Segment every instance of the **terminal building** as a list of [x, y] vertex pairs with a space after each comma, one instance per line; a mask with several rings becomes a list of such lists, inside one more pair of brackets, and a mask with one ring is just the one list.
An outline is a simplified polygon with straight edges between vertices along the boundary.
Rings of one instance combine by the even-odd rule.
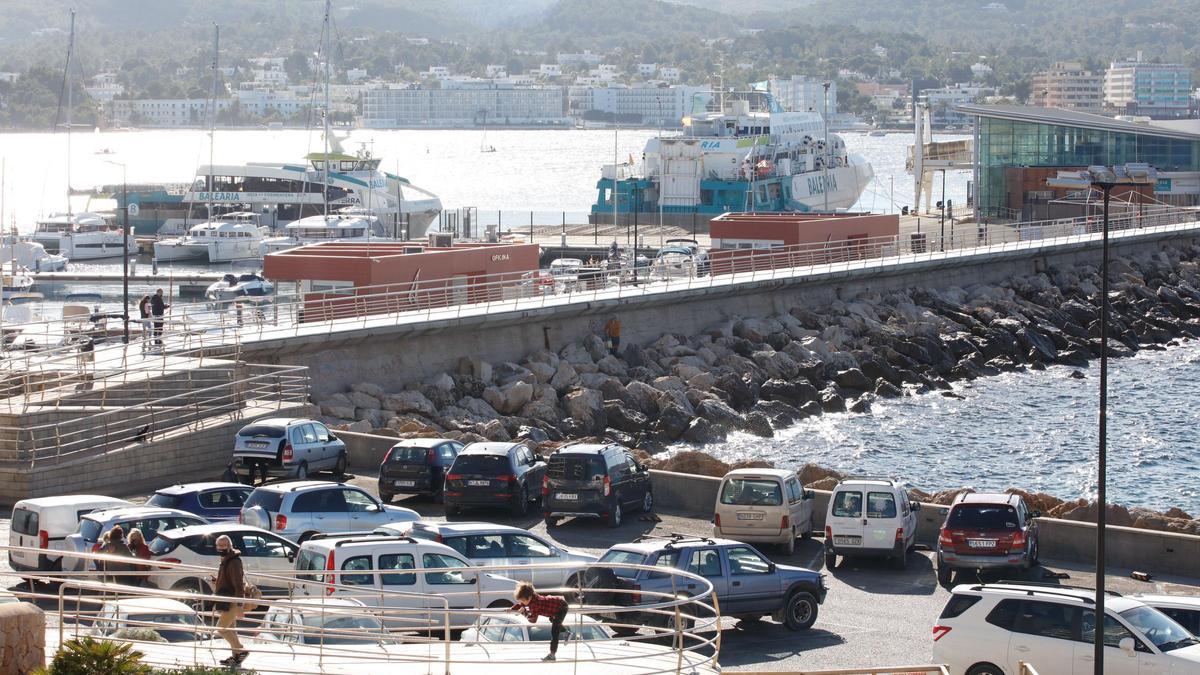
[[1047, 188], [1045, 180], [1059, 170], [1080, 169], [1095, 165], [1149, 164], [1158, 170], [1158, 184], [1137, 198], [1143, 203], [1189, 206], [1200, 205], [1200, 120], [1133, 122], [1071, 110], [1026, 106], [960, 104], [958, 111], [975, 119], [974, 199], [978, 217], [1032, 220], [1057, 217], [1049, 203], [1066, 198], [1066, 191]]

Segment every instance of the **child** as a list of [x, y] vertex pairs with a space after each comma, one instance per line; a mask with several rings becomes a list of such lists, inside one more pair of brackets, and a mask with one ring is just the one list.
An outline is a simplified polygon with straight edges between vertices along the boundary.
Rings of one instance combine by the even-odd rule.
[[568, 604], [564, 598], [557, 596], [547, 596], [537, 594], [534, 587], [531, 583], [523, 581], [519, 583], [515, 591], [516, 604], [511, 607], [509, 611], [518, 611], [526, 617], [531, 623], [535, 623], [539, 616], [546, 616], [551, 622], [551, 641], [549, 654], [541, 660], [546, 661], [555, 661], [559, 637], [568, 609]]

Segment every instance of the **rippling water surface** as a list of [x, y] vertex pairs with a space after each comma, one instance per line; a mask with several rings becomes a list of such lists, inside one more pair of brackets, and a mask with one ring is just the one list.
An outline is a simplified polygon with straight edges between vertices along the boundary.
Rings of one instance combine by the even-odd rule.
[[[1038, 372], [1011, 373], [954, 385], [962, 400], [934, 394], [878, 402], [870, 415], [828, 415], [809, 419], [766, 440], [736, 433], [724, 446], [706, 448], [723, 459], [764, 458], [785, 466], [813, 462], [844, 471], [895, 476], [926, 491], [963, 486], [986, 490], [1019, 487], [1046, 492], [1063, 498], [1094, 497], [1096, 489], [1099, 364], [1095, 361], [1083, 380], [1070, 378], [1071, 368], [1057, 366]], [[1108, 494], [1111, 501], [1160, 509], [1175, 506], [1200, 516], [1200, 413], [1194, 384], [1200, 377], [1200, 342], [1160, 351], [1140, 353], [1134, 358], [1109, 361]]]

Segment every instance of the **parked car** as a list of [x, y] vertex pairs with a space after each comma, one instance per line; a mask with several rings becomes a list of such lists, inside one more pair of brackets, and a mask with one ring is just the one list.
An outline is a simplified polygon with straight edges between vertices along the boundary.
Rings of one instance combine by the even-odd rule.
[[[383, 621], [389, 628], [405, 630], [439, 629], [445, 625], [443, 597], [451, 609], [510, 608], [517, 581], [500, 575], [475, 571], [470, 563], [446, 545], [410, 537], [317, 535], [302, 544], [296, 560], [297, 584], [301, 592], [313, 597], [356, 598], [368, 606], [383, 610]], [[475, 623], [475, 612], [450, 611], [448, 616], [453, 630], [464, 630]], [[342, 588], [330, 588], [323, 584], [336, 584]]]
[[240, 514], [241, 508], [253, 489], [238, 483], [212, 482], [179, 484], [158, 490], [146, 501], [146, 505], [183, 510], [201, 517], [211, 522], [236, 521]]
[[335, 598], [313, 599], [302, 598], [278, 605], [272, 605], [265, 615], [258, 639], [313, 646], [332, 645], [371, 645], [394, 644], [399, 641], [389, 636], [386, 628], [364, 603], [354, 598]]
[[[722, 615], [753, 621], [769, 614], [793, 631], [808, 629], [814, 624], [827, 592], [823, 575], [808, 569], [772, 563], [751, 545], [727, 539], [695, 538], [674, 535], [668, 538], [643, 537], [632, 543], [614, 545], [597, 562], [612, 565], [640, 565], [683, 570], [706, 578], [712, 585]], [[671, 596], [700, 594], [704, 585], [685, 577], [632, 568], [592, 566], [585, 573], [585, 599], [587, 604], [635, 607], [640, 604], [664, 601], [661, 595], [641, 595], [647, 592]], [[616, 624], [669, 626], [673, 617], [649, 612], [619, 612], [600, 616]], [[631, 634], [637, 630], [627, 626], [613, 626], [618, 636]]]
[[394, 445], [385, 456], [379, 468], [378, 489], [380, 498], [385, 502], [390, 502], [397, 494], [416, 494], [430, 496], [436, 503], [443, 500], [445, 475], [464, 445], [452, 440], [431, 438], [404, 439]]
[[827, 569], [833, 569], [838, 555], [845, 557], [864, 556], [885, 557], [891, 559], [896, 567], [903, 569], [907, 564], [907, 555], [915, 545], [917, 520], [915, 515], [920, 506], [918, 502], [910, 502], [905, 489], [896, 481], [885, 478], [848, 478], [838, 483], [831, 496], [826, 518], [825, 539], [825, 564]]
[[145, 597], [138, 597], [108, 601], [101, 606], [91, 630], [92, 635], [111, 638], [133, 637], [139, 631], [154, 631], [168, 643], [201, 641], [211, 639], [196, 610], [181, 602], [172, 599]]
[[254, 477], [283, 476], [305, 481], [313, 471], [330, 470], [337, 476], [344, 475], [348, 460], [345, 445], [321, 422], [305, 418], [269, 418], [256, 421], [242, 428], [236, 435], [233, 456], [233, 469], [240, 475], [245, 473], [249, 482], [253, 482]]
[[1132, 597], [1160, 611], [1178, 623], [1194, 635], [1200, 636], [1200, 597], [1188, 596], [1156, 595], [1140, 594]]
[[419, 520], [419, 514], [411, 509], [384, 504], [364, 490], [355, 486], [323, 481], [294, 481], [258, 486], [243, 505], [241, 523], [264, 529], [301, 544], [313, 534], [322, 533], [368, 531], [388, 523]]
[[536, 458], [526, 445], [518, 443], [481, 442], [469, 444], [460, 451], [445, 479], [445, 502], [447, 515], [459, 514], [465, 507], [508, 507], [514, 515], [526, 515], [530, 502], [539, 498], [541, 485], [546, 471], [546, 463]]
[[[222, 535], [229, 536], [234, 548], [239, 550], [245, 573], [281, 574], [286, 578], [274, 579], [254, 576], [251, 580], [266, 595], [286, 595], [289, 589], [291, 573], [298, 546], [280, 536], [257, 527], [235, 523], [215, 523], [189, 526], [160, 531], [149, 544], [152, 560], [215, 569], [220, 565], [220, 557], [215, 548], [216, 539]], [[148, 575], [148, 582], [161, 589], [211, 594], [213, 590], [209, 582], [209, 574], [192, 571], [185, 572], [165, 567], [157, 567]]]
[[813, 529], [813, 491], [804, 489], [794, 471], [779, 469], [736, 469], [725, 475], [719, 488], [714, 511], [714, 536], [729, 538], [744, 542], [778, 544], [786, 555], [793, 555], [796, 537], [810, 537]]
[[939, 534], [937, 549], [937, 577], [940, 584], [949, 585], [955, 570], [1011, 569], [1026, 571], [1037, 564], [1039, 551], [1037, 518], [1041, 513], [1030, 510], [1018, 494], [964, 493], [955, 498]]
[[39, 552], [15, 550], [9, 551], [9, 563], [12, 569], [18, 572], [29, 571], [53, 571], [62, 569], [61, 551], [65, 548], [65, 538], [77, 530], [81, 518], [92, 511], [131, 505], [129, 501], [98, 495], [66, 495], [21, 500], [14, 505], [11, 516], [9, 543], [11, 547], [38, 548]]
[[[407, 528], [410, 535], [416, 538], [435, 541], [445, 544], [476, 565], [514, 565], [519, 567], [498, 573], [514, 579], [531, 581], [539, 589], [565, 588], [579, 587], [578, 575], [587, 564], [596, 561], [596, 556], [563, 548], [541, 536], [524, 529], [510, 526], [475, 522], [440, 522], [418, 521]], [[375, 531], [401, 534], [397, 531], [389, 532], [392, 526], [386, 526]]]
[[[76, 553], [98, 553], [100, 536], [119, 524], [126, 535], [134, 528], [139, 529], [147, 542], [153, 541], [158, 532], [186, 526], [207, 523], [204, 519], [181, 510], [149, 506], [124, 506], [85, 514], [81, 519], [76, 532], [66, 537], [64, 550]], [[93, 561], [77, 557], [65, 557], [62, 569], [76, 572], [95, 569]]]
[[[933, 662], [947, 664], [952, 675], [1017, 675], [1020, 661], [1032, 664], [1041, 673], [1092, 673], [1096, 621], [1093, 590], [1032, 583], [1006, 584], [957, 585], [933, 628]], [[1200, 673], [1200, 642], [1175, 621], [1139, 600], [1114, 595], [1105, 599], [1104, 640], [1105, 672], [1123, 675], [1142, 673]]]
[[[480, 617], [472, 627], [466, 630], [460, 638], [462, 642], [549, 642], [551, 638], [549, 621], [542, 619], [535, 623], [531, 623], [523, 617], [515, 614], [493, 614]], [[613, 632], [600, 621], [586, 615], [569, 612], [563, 622], [565, 630], [560, 636], [560, 640], [564, 642], [574, 639], [587, 641], [613, 639]]]
[[648, 513], [653, 507], [653, 492], [649, 471], [637, 462], [625, 448], [616, 444], [592, 444], [580, 443], [564, 447], [549, 457], [542, 488], [544, 517], [547, 527], [554, 527], [562, 517], [575, 517], [604, 518], [610, 527], [619, 527], [626, 509], [637, 509]]

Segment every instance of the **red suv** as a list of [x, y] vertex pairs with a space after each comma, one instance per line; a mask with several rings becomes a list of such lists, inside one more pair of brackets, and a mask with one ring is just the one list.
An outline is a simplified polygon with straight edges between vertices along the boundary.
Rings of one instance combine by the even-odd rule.
[[1020, 495], [1009, 494], [966, 493], [956, 498], [940, 531], [937, 548], [937, 576], [939, 584], [950, 585], [953, 570], [1012, 569], [1027, 570], [1037, 564], [1039, 548], [1036, 518], [1040, 516], [1040, 512], [1030, 511]]

